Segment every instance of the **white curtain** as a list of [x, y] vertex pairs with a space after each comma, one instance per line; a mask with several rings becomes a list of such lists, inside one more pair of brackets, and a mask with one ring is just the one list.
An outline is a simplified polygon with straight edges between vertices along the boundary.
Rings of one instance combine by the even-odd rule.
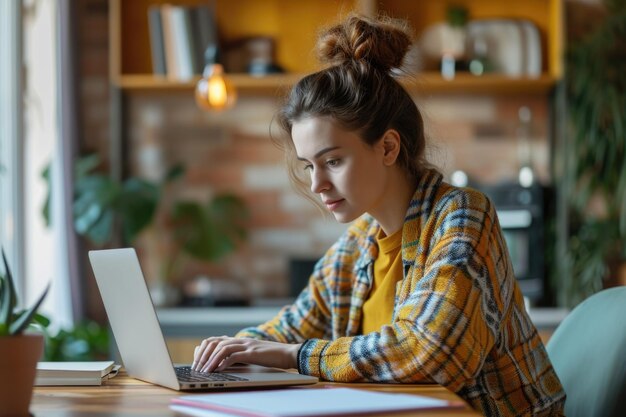
[[58, 0], [57, 27], [57, 84], [60, 90], [57, 96], [58, 110], [59, 136], [55, 150], [54, 161], [59, 161], [54, 166], [54, 183], [59, 192], [55, 196], [54, 212], [55, 240], [64, 249], [60, 252], [56, 270], [65, 278], [64, 283], [57, 296], [59, 304], [63, 306], [67, 322], [75, 321], [83, 317], [83, 295], [80, 274], [80, 258], [78, 254], [78, 240], [73, 225], [72, 207], [73, 195], [73, 168], [78, 149], [78, 120], [80, 116], [77, 95], [78, 75], [76, 57], [76, 45], [77, 41], [74, 12], [76, 8], [75, 1], [69, 0]]
[[[24, 130], [22, 135], [13, 139], [22, 145], [23, 151], [21, 158], [23, 167], [15, 182], [22, 193], [16, 196], [16, 204], [23, 206], [23, 229], [19, 232], [24, 243], [22, 255], [26, 305], [32, 304], [48, 283], [52, 284], [50, 292], [42, 307], [42, 312], [52, 319], [52, 330], [71, 327], [82, 315], [76, 243], [71, 220], [72, 172], [74, 145], [76, 141], [76, 123], [74, 79], [75, 75], [72, 44], [69, 14], [69, 3], [62, 0], [35, 0], [16, 2], [9, 0], [0, 0], [22, 5], [22, 52], [25, 78], [23, 83], [25, 87], [19, 105], [23, 107]], [[51, 163], [51, 176], [50, 227], [46, 227], [41, 211], [49, 188], [40, 173]]]

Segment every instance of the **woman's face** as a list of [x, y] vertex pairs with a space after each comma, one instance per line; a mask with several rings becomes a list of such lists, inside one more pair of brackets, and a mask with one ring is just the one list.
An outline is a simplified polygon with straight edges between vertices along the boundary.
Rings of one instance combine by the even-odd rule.
[[354, 132], [345, 130], [330, 117], [312, 117], [295, 122], [292, 127], [292, 137], [297, 156], [301, 163], [302, 169], [309, 173], [311, 182], [311, 191], [319, 196], [324, 204], [340, 223], [350, 222], [366, 212], [376, 217], [376, 212], [381, 209], [385, 201], [385, 195], [389, 167], [384, 164], [384, 148], [381, 140], [372, 146], [368, 145]]

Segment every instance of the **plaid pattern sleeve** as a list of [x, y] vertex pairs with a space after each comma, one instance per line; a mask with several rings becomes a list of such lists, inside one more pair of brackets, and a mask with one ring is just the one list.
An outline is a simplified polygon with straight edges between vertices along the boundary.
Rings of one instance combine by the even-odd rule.
[[[535, 328], [525, 310], [521, 293], [516, 283], [494, 208], [488, 199], [479, 192], [456, 188], [442, 182], [440, 174], [431, 171], [420, 181], [410, 205], [403, 228], [402, 254], [404, 266], [404, 279], [397, 284], [393, 321], [374, 333], [360, 335], [361, 308], [371, 286], [373, 262], [377, 254], [375, 236], [379, 226], [368, 215], [358, 220], [319, 263], [308, 291], [302, 295], [318, 307], [302, 310], [299, 321], [284, 320], [285, 314], [260, 328], [274, 336], [285, 331], [306, 339], [298, 355], [299, 371], [328, 380], [347, 382], [383, 382], [406, 383], [429, 381], [442, 385], [457, 393], [477, 409], [487, 415], [562, 415], [565, 395]], [[295, 329], [305, 316], [305, 322], [327, 327], [315, 327], [315, 332], [298, 333]], [[315, 333], [325, 336], [310, 336]]]

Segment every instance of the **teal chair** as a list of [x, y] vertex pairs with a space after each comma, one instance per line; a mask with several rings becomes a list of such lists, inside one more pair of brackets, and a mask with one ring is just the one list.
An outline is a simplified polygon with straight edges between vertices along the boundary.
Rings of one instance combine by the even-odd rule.
[[548, 342], [547, 349], [549, 356], [566, 392], [565, 415], [569, 417], [619, 417], [626, 417], [626, 287], [617, 287], [602, 291], [590, 297], [574, 308], [558, 327]]

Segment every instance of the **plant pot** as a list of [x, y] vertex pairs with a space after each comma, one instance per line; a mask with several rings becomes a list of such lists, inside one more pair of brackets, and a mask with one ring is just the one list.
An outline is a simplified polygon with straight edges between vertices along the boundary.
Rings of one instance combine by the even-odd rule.
[[20, 335], [0, 337], [0, 417], [21, 417], [29, 416], [29, 408], [36, 372], [36, 365], [42, 354], [44, 341], [42, 335]]

